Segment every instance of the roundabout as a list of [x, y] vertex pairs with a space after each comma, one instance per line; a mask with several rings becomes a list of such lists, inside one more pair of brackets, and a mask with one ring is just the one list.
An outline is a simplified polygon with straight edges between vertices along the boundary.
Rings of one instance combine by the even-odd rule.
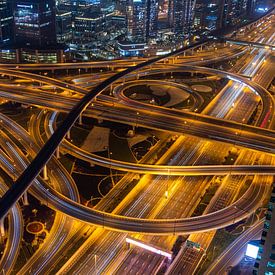
[[31, 234], [37, 235], [42, 233], [45, 230], [44, 225], [43, 223], [36, 221], [32, 222], [31, 222], [26, 225], [26, 231]]
[[126, 97], [130, 100], [136, 101], [141, 103], [155, 105], [164, 107], [169, 108], [177, 108], [177, 106], [184, 106], [184, 110], [192, 110], [200, 108], [204, 101], [202, 97], [197, 93], [192, 91], [187, 85], [174, 82], [167, 81], [161, 80], [139, 80], [135, 81], [131, 81], [127, 82], [122, 85], [119, 85], [114, 88], [113, 92], [116, 97], [121, 97]]

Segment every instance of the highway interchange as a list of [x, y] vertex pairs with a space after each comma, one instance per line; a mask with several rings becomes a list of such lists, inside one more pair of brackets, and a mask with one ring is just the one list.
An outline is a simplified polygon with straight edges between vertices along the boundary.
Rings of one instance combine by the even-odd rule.
[[[39, 131], [39, 121], [43, 115], [31, 121], [28, 132], [6, 116], [1, 115], [1, 168], [14, 179], [21, 175], [10, 190], [15, 190], [18, 182], [26, 180], [31, 184], [30, 178], [35, 178], [38, 173], [33, 170], [27, 174], [30, 161], [18, 145], [14, 143], [6, 132], [16, 137], [27, 151], [29, 156], [37, 161], [44, 154], [44, 160], [40, 162], [41, 168], [47, 163], [48, 175], [53, 186], [49, 186], [46, 180], [41, 177], [37, 178], [29, 189], [30, 193], [58, 212], [46, 244], [38, 250], [23, 269], [22, 273], [33, 271], [38, 275], [62, 248], [63, 244], [88, 225], [75, 229], [73, 219], [99, 226], [92, 229], [92, 233], [80, 250], [63, 267], [60, 272], [88, 273], [115, 270], [120, 274], [127, 271], [129, 261], [139, 261], [134, 251], [121, 250], [128, 232], [136, 233], [138, 237], [157, 244], [166, 243], [170, 250], [176, 234], [192, 234], [215, 230], [238, 222], [251, 215], [261, 204], [268, 195], [272, 178], [275, 173], [273, 155], [275, 150], [273, 125], [274, 99], [265, 88], [255, 82], [255, 74], [262, 66], [251, 67], [251, 63], [263, 64], [269, 53], [265, 48], [254, 52], [254, 58], [239, 72], [230, 73], [203, 67], [192, 66], [194, 61], [197, 66], [199, 61], [192, 58], [188, 65], [188, 57], [172, 59], [168, 64], [159, 64], [144, 70], [140, 62], [137, 68], [142, 68], [138, 74], [119, 73], [107, 80], [109, 85], [117, 79], [112, 95], [88, 94], [89, 79], [86, 79], [84, 88], [40, 75], [18, 71], [18, 66], [0, 69], [2, 75], [23, 78], [54, 86], [67, 92], [59, 94], [17, 86], [0, 84], [2, 98], [53, 110], [45, 118], [45, 130], [51, 140], [58, 144], [81, 112], [85, 108], [85, 115], [98, 118], [115, 121], [119, 120], [131, 125], [136, 125], [140, 126], [181, 135], [176, 141], [168, 153], [154, 165], [142, 163], [136, 164], [106, 159], [84, 151], [67, 141], [60, 147], [78, 158], [97, 164], [129, 172], [130, 177], [134, 177], [135, 173], [145, 174], [137, 185], [112, 213], [104, 212], [108, 203], [103, 201], [94, 210], [79, 204], [79, 195], [75, 183], [56, 158], [52, 158], [50, 162], [46, 160], [56, 151], [55, 147], [36, 156], [43, 144]], [[137, 82], [143, 76], [150, 77], [156, 74], [174, 71], [201, 73], [227, 78], [228, 82], [221, 92], [201, 114], [153, 106], [131, 100], [124, 95], [123, 91], [129, 81]], [[228, 201], [222, 208], [197, 217], [191, 217], [194, 202], [198, 200], [199, 190], [206, 186], [206, 182], [201, 175], [238, 175], [242, 179], [249, 175], [254, 175], [252, 183], [243, 196], [238, 199]], [[19, 244], [22, 237], [22, 220], [20, 208], [17, 203], [13, 208], [9, 217], [9, 230], [8, 241], [0, 263], [5, 271], [11, 270], [18, 253]], [[251, 114], [257, 104], [260, 96], [263, 107], [255, 126], [246, 124], [249, 116], [245, 118], [232, 108], [233, 103], [246, 108], [248, 104], [252, 104]], [[232, 143], [236, 146], [240, 146], [241, 154], [235, 165], [220, 166], [221, 158], [228, 152], [229, 145], [222, 143], [212, 144], [211, 139]], [[57, 134], [53, 134], [57, 111], [68, 112], [75, 106], [81, 106], [78, 112], [75, 107], [75, 116]], [[183, 182], [193, 183], [191, 190], [187, 183], [185, 193], [196, 192], [183, 202], [181, 208], [175, 204], [181, 201], [180, 187]], [[154, 264], [150, 266], [151, 256], [144, 261], [144, 271], [149, 267], [153, 270], [163, 260], [160, 256], [153, 259]], [[247, 53], [247, 49], [238, 48], [225, 54], [221, 46], [221, 60], [228, 56]], [[209, 152], [213, 152], [214, 147], [221, 152], [221, 156], [212, 156], [218, 164], [209, 165]], [[199, 59], [205, 65], [214, 61], [206, 51]], [[96, 101], [91, 104], [81, 103], [80, 98], [84, 93], [88, 101], [96, 96]], [[5, 216], [10, 206], [8, 199], [8, 204], [1, 204], [1, 215]], [[244, 86], [250, 88], [250, 102], [242, 93]], [[266, 38], [268, 43], [273, 43], [274, 35], [267, 30]], [[167, 175], [176, 177], [169, 185], [174, 186], [167, 190]], [[192, 271], [200, 261], [202, 255], [196, 255], [196, 264], [188, 268]], [[104, 80], [103, 75], [103, 82], [94, 88], [94, 91], [102, 92]], [[158, 185], [158, 190], [152, 198], [154, 184], [146, 184], [151, 181]], [[95, 267], [94, 262], [94, 254], [102, 254]], [[68, 68], [60, 64], [61, 69], [75, 68], [76, 64], [67, 64]], [[112, 256], [107, 253], [111, 242], [114, 252]], [[170, 267], [180, 270], [185, 269], [175, 263]], [[19, 199], [26, 190], [22, 189], [15, 197]], [[200, 175], [197, 183], [191, 175]], [[169, 200], [162, 195], [169, 190]], [[206, 241], [200, 240], [207, 247], [211, 238]], [[94, 252], [91, 243], [96, 243], [97, 247]], [[168, 154], [177, 156], [169, 161]], [[171, 214], [173, 208], [182, 210]], [[105, 236], [100, 241], [100, 236], [106, 231]], [[118, 66], [125, 67], [124, 60]], [[110, 68], [119, 64], [115, 62]], [[2, 191], [7, 190], [3, 184]], [[159, 236], [151, 238], [150, 234]], [[248, 78], [239, 75], [247, 74]], [[159, 175], [153, 179], [151, 175]], [[19, 231], [14, 230], [16, 224]], [[80, 68], [86, 68], [83, 63]], [[129, 67], [129, 73], [134, 67]], [[249, 160], [245, 154], [250, 154]], [[47, 69], [45, 65], [41, 70]], [[149, 234], [145, 236], [138, 233]], [[197, 137], [207, 138], [202, 140]], [[80, 258], [85, 254], [85, 259]]]

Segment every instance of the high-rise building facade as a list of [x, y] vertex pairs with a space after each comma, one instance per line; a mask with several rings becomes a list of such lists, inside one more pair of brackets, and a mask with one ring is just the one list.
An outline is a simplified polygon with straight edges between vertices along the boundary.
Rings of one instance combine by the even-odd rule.
[[56, 18], [56, 28], [57, 42], [59, 43], [63, 43], [70, 42], [72, 39], [73, 32], [72, 27], [72, 13], [70, 12], [63, 12], [61, 11], [57, 13]]
[[241, 20], [247, 15], [248, 11], [248, 0], [221, 0], [220, 10], [221, 16], [221, 24], [219, 24], [223, 27], [230, 25], [232, 26], [240, 23]]
[[275, 7], [275, 5], [274, 0], [255, 0], [254, 9], [255, 7], [255, 13], [259, 14], [267, 12], [268, 10]]
[[55, 0], [15, 0], [14, 11], [14, 22], [15, 38], [18, 43], [27, 45], [42, 46], [52, 45], [56, 43], [56, 33], [55, 10]]
[[0, 0], [0, 46], [5, 45], [6, 45], [12, 42], [13, 38], [13, 18], [12, 14], [11, 1], [9, 0]]
[[218, 0], [207, 0], [209, 1], [201, 0], [197, 0], [196, 2], [195, 9], [194, 22], [194, 26], [196, 30], [203, 29], [212, 30], [220, 28], [220, 21], [221, 17], [220, 8], [220, 1]]
[[256, 5], [256, 0], [248, 0], [247, 5], [247, 9], [248, 15], [253, 15], [255, 11]]
[[147, 19], [146, 21], [147, 15], [147, 1], [145, 0], [129, 0], [127, 6], [126, 12], [127, 20], [127, 33], [128, 37], [132, 40], [139, 41], [145, 41], [146, 39], [146, 28]]
[[170, 0], [169, 9], [169, 17], [171, 29], [177, 34], [186, 34], [190, 33], [192, 26], [194, 14], [194, 10], [195, 0]]
[[268, 205], [268, 208], [266, 216], [260, 244], [258, 256], [255, 263], [253, 273], [256, 274], [272, 275], [275, 274], [275, 184], [274, 182], [270, 201]]
[[146, 33], [147, 37], [156, 37], [158, 29], [158, 13], [159, 5], [158, 0], [147, 0], [147, 20], [148, 22], [147, 27], [147, 31]]
[[147, 41], [149, 37], [154, 37], [157, 35], [158, 21], [158, 0], [129, 0], [127, 4], [126, 14], [127, 18], [127, 34], [130, 39], [134, 41], [143, 42]]

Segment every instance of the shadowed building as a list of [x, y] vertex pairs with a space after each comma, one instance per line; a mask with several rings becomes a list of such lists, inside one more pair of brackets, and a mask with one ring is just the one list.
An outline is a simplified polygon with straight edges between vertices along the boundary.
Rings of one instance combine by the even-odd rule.
[[14, 7], [14, 21], [15, 39], [18, 44], [34, 46], [43, 46], [52, 45], [56, 44], [55, 9], [55, 0], [15, 0]]

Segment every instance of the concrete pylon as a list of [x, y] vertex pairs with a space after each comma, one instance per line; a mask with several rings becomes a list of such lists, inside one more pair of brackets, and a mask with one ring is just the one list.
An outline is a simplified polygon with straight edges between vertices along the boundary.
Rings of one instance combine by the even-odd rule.
[[46, 164], [43, 168], [43, 178], [44, 180], [48, 180], [47, 171], [47, 167]]
[[23, 202], [24, 206], [25, 206], [29, 205], [27, 192], [24, 192], [23, 197]]
[[67, 133], [67, 139], [71, 139], [70, 129]]
[[5, 237], [5, 232], [4, 223], [4, 219], [0, 220], [0, 237], [1, 239]]
[[56, 150], [56, 158], [60, 158], [60, 152], [59, 145]]
[[79, 116], [78, 122], [81, 126], [83, 124], [82, 117], [82, 112]]

